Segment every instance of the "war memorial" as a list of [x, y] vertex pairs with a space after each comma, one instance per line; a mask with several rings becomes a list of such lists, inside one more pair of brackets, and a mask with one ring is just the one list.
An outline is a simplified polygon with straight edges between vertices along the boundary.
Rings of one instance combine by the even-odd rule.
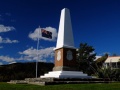
[[17, 84], [22, 83], [32, 84], [43, 85], [60, 84], [77, 83], [104, 83], [104, 82], [108, 83], [110, 81], [106, 80], [104, 80], [91, 77], [93, 76], [88, 76], [88, 75], [83, 73], [83, 72], [77, 70], [76, 65], [76, 48], [74, 46], [74, 39], [72, 29], [72, 27], [70, 13], [69, 9], [65, 8], [61, 10], [61, 14], [59, 26], [58, 36], [57, 41], [56, 48], [54, 48], [55, 55], [54, 66], [53, 71], [51, 71], [37, 78], [27, 78], [24, 80], [12, 80], [8, 83], [13, 83]]
[[43, 75], [45, 76], [40, 76], [40, 78], [92, 78], [89, 76], [86, 75], [88, 74], [83, 74], [83, 72], [77, 71], [76, 64], [76, 48], [74, 46], [74, 40], [72, 30], [72, 26], [71, 22], [70, 13], [69, 9], [65, 8], [63, 10], [62, 8], [61, 14], [59, 26], [58, 36], [57, 41], [56, 48], [54, 49], [55, 53], [55, 65], [52, 72], [48, 72], [50, 73]]

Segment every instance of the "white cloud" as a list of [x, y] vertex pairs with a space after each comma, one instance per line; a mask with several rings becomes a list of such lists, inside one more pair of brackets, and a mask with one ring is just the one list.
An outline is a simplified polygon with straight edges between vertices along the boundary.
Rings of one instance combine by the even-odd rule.
[[103, 57], [101, 56], [96, 56], [95, 60], [98, 60], [96, 59]]
[[111, 53], [109, 52], [104, 52], [100, 54], [97, 55], [102, 56], [106, 54], [111, 55]]
[[[8, 26], [0, 25], [0, 33], [7, 32], [14, 30], [15, 30], [15, 28], [11, 26]], [[0, 36], [0, 43], [18, 43], [20, 41], [16, 40], [11, 40], [8, 38], [4, 38]]]
[[8, 63], [10, 64], [13, 64], [17, 62], [14, 61], [12, 62]]
[[0, 60], [2, 61], [9, 62], [14, 62], [16, 60], [14, 58], [7, 56], [0, 56]]
[[16, 40], [11, 40], [8, 38], [2, 38], [0, 35], [0, 43], [18, 43], [20, 41]]
[[8, 26], [0, 25], [0, 33], [5, 32], [11, 31], [16, 29], [12, 26]]
[[0, 49], [4, 47], [2, 46], [0, 46]]
[[38, 62], [46, 62], [49, 57], [49, 61], [52, 62], [52, 57], [53, 59], [54, 53], [53, 48], [55, 48], [55, 47], [51, 47], [38, 50], [38, 57], [37, 54], [37, 50], [32, 47], [31, 48], [27, 48], [29, 49], [22, 51], [24, 52], [19, 52], [20, 55], [21, 53], [21, 57], [16, 58], [12, 57], [6, 56], [1, 55], [0, 57], [0, 61], [3, 65], [4, 63], [2, 62], [5, 62], [9, 64], [16, 62], [21, 62], [22, 61], [29, 62], [38, 60]]
[[3, 65], [2, 61], [1, 63], [0, 61], [0, 65]]
[[[3, 64], [2, 62], [5, 62], [9, 64], [16, 62], [17, 62], [26, 61], [24, 62], [36, 61], [37, 60], [39, 62], [46, 62], [47, 60], [45, 59], [50, 58], [50, 59], [53, 58], [54, 54], [53, 49], [54, 48], [56, 47], [51, 47], [38, 50], [38, 57], [37, 54], [37, 50], [32, 47], [31, 48], [27, 48], [29, 49], [22, 51], [24, 52], [20, 52], [18, 53], [22, 55], [22, 56], [18, 58], [8, 57], [10, 56], [5, 56], [1, 55], [0, 58], [0, 62]], [[51, 63], [51, 60], [50, 61]]]
[[40, 28], [36, 28], [35, 31], [29, 34], [29, 38], [31, 38], [31, 39], [36, 41], [38, 37], [38, 33], [40, 33], [39, 38], [45, 40], [51, 41], [55, 41], [57, 37], [57, 30], [55, 28], [49, 27], [45, 27], [47, 28], [42, 28], [48, 31], [52, 32], [52, 39], [46, 38], [41, 36], [41, 29]]
[[[25, 55], [21, 57], [22, 58], [18, 60], [26, 60], [31, 61], [31, 60], [45, 61], [46, 61], [46, 58], [52, 58], [54, 55], [53, 48], [54, 48], [56, 47], [51, 47], [38, 50], [38, 54], [38, 56], [37, 56], [37, 50], [32, 47], [22, 52], [19, 52], [19, 54]], [[39, 60], [38, 59], [38, 58], [39, 55]]]

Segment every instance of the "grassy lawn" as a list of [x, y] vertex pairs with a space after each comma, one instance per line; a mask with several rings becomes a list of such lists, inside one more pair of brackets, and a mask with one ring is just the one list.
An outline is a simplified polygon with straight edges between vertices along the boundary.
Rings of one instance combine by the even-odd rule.
[[116, 83], [102, 84], [70, 84], [56, 85], [41, 86], [36, 85], [22, 84], [9, 84], [1, 82], [0, 85], [0, 90], [120, 90], [120, 83]]

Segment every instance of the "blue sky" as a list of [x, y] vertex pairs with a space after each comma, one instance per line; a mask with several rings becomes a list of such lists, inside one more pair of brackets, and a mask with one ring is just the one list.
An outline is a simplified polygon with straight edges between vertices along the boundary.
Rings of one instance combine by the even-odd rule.
[[70, 10], [72, 23], [73, 33], [74, 37], [75, 47], [78, 48], [81, 42], [85, 43], [85, 42], [94, 47], [97, 54], [98, 55], [102, 55], [107, 52], [111, 54], [111, 55], [115, 53], [120, 56], [120, 42], [119, 38], [120, 30], [120, 0], [0, 0], [0, 65], [5, 64], [7, 64], [15, 62], [30, 62], [35, 61], [37, 57], [36, 58], [37, 33], [39, 25], [40, 27], [53, 32], [54, 38], [51, 40], [43, 38], [40, 37], [39, 56], [39, 61], [55, 62], [54, 61], [54, 54], [53, 49], [56, 45], [57, 35], [58, 30], [61, 11], [63, 8], [67, 8]]

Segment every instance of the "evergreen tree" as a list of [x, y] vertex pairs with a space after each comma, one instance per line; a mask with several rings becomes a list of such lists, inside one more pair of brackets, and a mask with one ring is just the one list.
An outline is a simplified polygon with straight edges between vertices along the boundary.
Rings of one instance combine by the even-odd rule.
[[77, 56], [78, 66], [79, 70], [80, 70], [86, 73], [90, 74], [91, 73], [90, 69], [91, 71], [91, 65], [94, 61], [95, 59], [96, 53], [94, 53], [94, 49], [95, 50], [92, 46], [90, 46], [86, 43], [81, 43], [77, 52]]
[[100, 58], [98, 58], [95, 62], [98, 68], [102, 68], [103, 64], [108, 57], [108, 56], [107, 52], [105, 55]]

